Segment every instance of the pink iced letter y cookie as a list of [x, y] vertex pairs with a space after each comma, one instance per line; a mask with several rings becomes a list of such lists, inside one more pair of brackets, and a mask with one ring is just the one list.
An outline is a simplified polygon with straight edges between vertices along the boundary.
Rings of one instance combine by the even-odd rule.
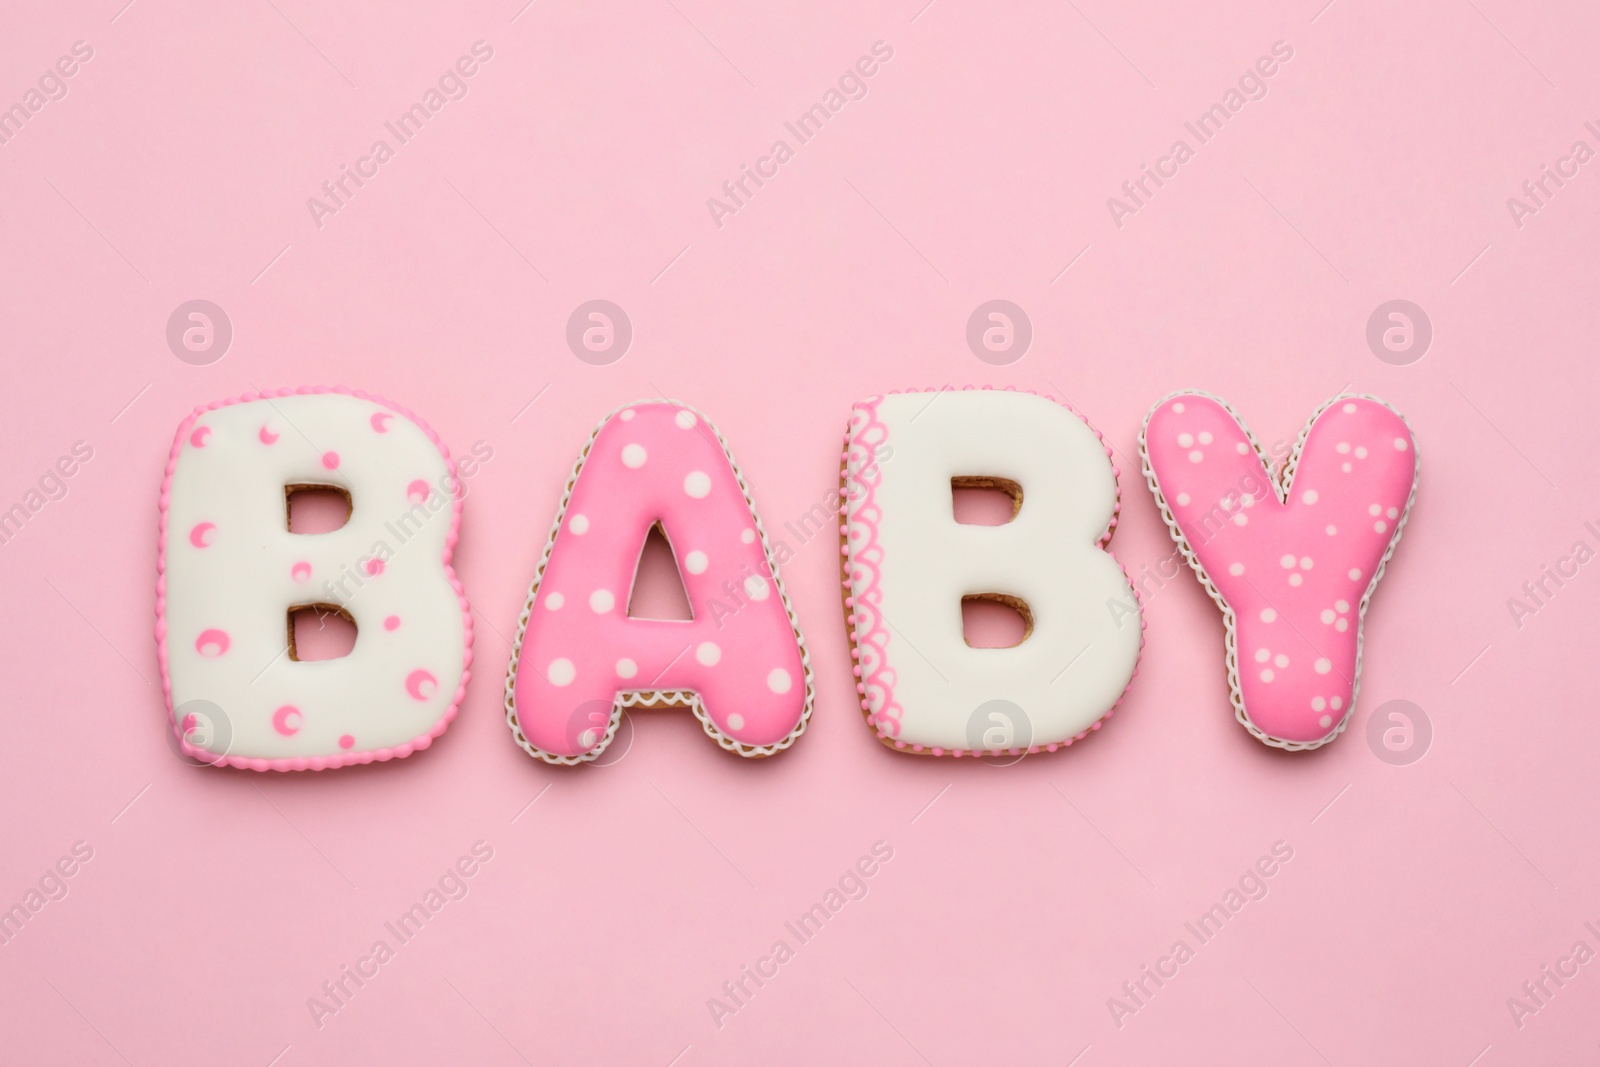
[[[569, 764], [593, 760], [611, 743], [624, 707], [688, 706], [721, 748], [755, 758], [789, 747], [802, 731], [812, 706], [811, 670], [795, 620], [748, 490], [719, 432], [696, 411], [673, 401], [640, 401], [611, 414], [596, 429], [575, 468], [525, 606], [507, 683], [507, 720], [519, 745], [545, 762]], [[628, 602], [645, 539], [658, 523], [672, 548], [694, 617], [686, 621], [628, 617]]]
[[1237, 719], [1263, 743], [1292, 750], [1318, 747], [1339, 734], [1353, 709], [1359, 678], [1362, 624], [1367, 604], [1400, 537], [1417, 484], [1418, 450], [1406, 420], [1380, 400], [1361, 396], [1337, 396], [1314, 414], [1281, 471], [1269, 471], [1252, 436], [1224, 402], [1205, 394], [1183, 392], [1160, 401], [1146, 418], [1141, 444], [1147, 480], [1184, 555], [1225, 615], [1228, 675]]

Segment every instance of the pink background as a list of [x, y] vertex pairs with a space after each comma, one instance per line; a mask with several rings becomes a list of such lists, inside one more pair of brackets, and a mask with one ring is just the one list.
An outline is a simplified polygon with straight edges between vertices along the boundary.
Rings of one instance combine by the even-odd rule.
[[[0, 745], [0, 901], [9, 907], [80, 839], [95, 855], [0, 953], [4, 1058], [33, 1063], [1033, 1063], [1574, 1063], [1600, 1043], [1600, 962], [1591, 962], [1519, 1029], [1505, 1002], [1600, 924], [1594, 649], [1600, 563], [1590, 563], [1519, 629], [1506, 603], [1599, 520], [1594, 428], [1599, 163], [1590, 164], [1519, 230], [1505, 202], [1600, 119], [1593, 11], [1504, 0], [1127, 5], [793, 4], [470, 2], [422, 15], [381, 4], [100, 2], [12, 5], [0, 21], [0, 102], [18, 100], [80, 38], [95, 56], [0, 152], [0, 317], [7, 386], [0, 404], [0, 508], [11, 507], [80, 439], [95, 455], [0, 553], [6, 703]], [[1080, 747], [1006, 768], [896, 756], [875, 742], [853, 705], [832, 544], [806, 544], [784, 571], [817, 667], [817, 713], [794, 750], [755, 764], [719, 752], [685, 713], [644, 716], [622, 760], [573, 772], [536, 764], [512, 744], [499, 705], [508, 641], [568, 469], [594, 421], [620, 402], [664, 392], [708, 411], [731, 441], [771, 529], [800, 515], [830, 489], [850, 401], [872, 392], [950, 382], [1060, 389], [1121, 451], [1124, 514], [1112, 548], [1136, 575], [1172, 549], [1132, 463], [1140, 418], [1158, 396], [1191, 385], [1228, 397], [1264, 442], [1291, 438], [1316, 404], [1348, 385], [1404, 410], [1421, 440], [1422, 488], [1403, 542], [1369, 616], [1360, 703], [1346, 736], [1294, 758], [1256, 744], [1228, 711], [1219, 614], [1187, 573], [1154, 594], [1141, 673], [1112, 723]], [[415, 407], [460, 455], [482, 440], [495, 454], [471, 482], [458, 564], [478, 622], [474, 676], [460, 719], [431, 750], [392, 765], [265, 776], [185, 766], [168, 752], [152, 635], [157, 493], [172, 430], [194, 404], [263, 387], [342, 382]], [[1104, 203], [1280, 39], [1295, 53], [1245, 109], [1119, 230]], [[880, 39], [895, 55], [822, 132], [719, 229], [704, 203]], [[480, 38], [495, 56], [346, 206], [317, 229], [305, 203]], [[306, 1004], [480, 839], [493, 861], [320, 1030]], [[880, 839], [894, 859], [719, 1030], [706, 1005]], [[1159, 957], [1278, 840], [1295, 858], [1134, 1016], [1114, 1022], [1106, 1001]], [[992, 297], [1016, 301], [1032, 317], [1033, 347], [1009, 367], [980, 363], [964, 341], [967, 316]], [[596, 368], [567, 350], [566, 317], [594, 297], [624, 306], [636, 335], [622, 360]], [[1367, 316], [1394, 297], [1422, 305], [1436, 334], [1421, 362], [1391, 367], [1366, 347]], [[166, 347], [167, 316], [195, 297], [220, 303], [236, 333], [220, 362], [191, 367]], [[1371, 710], [1393, 698], [1416, 702], [1434, 725], [1432, 749], [1409, 767], [1379, 761], [1365, 739]]]

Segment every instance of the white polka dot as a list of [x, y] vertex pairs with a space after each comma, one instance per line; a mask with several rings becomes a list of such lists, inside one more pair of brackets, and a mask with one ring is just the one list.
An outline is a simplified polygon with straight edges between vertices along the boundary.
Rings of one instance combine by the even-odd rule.
[[1392, 520], [1399, 518], [1399, 509], [1394, 507], [1389, 507], [1386, 512], [1387, 517]]
[[568, 525], [569, 529], [573, 534], [581, 536], [588, 531], [590, 523], [586, 515], [580, 514], [576, 514], [571, 517]]
[[728, 729], [735, 731], [742, 730], [745, 724], [745, 721], [742, 715], [738, 713], [733, 713], [728, 716], [727, 721]]
[[1241, 511], [1241, 512], [1233, 516], [1233, 521], [1236, 525], [1243, 526], [1248, 523], [1248, 516]]
[[640, 445], [636, 443], [625, 445], [621, 452], [621, 460], [628, 468], [638, 468], [644, 465], [647, 459], [646, 450]]
[[1306, 490], [1302, 496], [1302, 501], [1308, 505], [1313, 505], [1317, 503], [1319, 496], [1316, 490]]
[[701, 574], [708, 568], [708, 556], [701, 550], [692, 550], [685, 556], [685, 569], [692, 574]]
[[1268, 648], [1263, 647], [1257, 650], [1255, 654], [1255, 660], [1259, 663], [1265, 663], [1271, 658], [1271, 654]]
[[1185, 492], [1180, 492], [1175, 499], [1180, 506], [1188, 506], [1191, 501], [1190, 495]]
[[1337, 533], [1337, 527], [1331, 523], [1325, 529], [1326, 534], [1329, 536], [1335, 536]]
[[1341, 709], [1343, 705], [1342, 697], [1338, 696], [1335, 696], [1330, 699], [1330, 706], [1335, 710]]
[[1335, 604], [1335, 607], [1340, 614], [1349, 612], [1350, 605], [1348, 601], [1343, 599], [1338, 599]]
[[551, 662], [547, 670], [547, 678], [551, 684], [561, 688], [571, 684], [576, 674], [574, 665], [571, 660], [564, 658], [558, 658]]
[[1194, 437], [1187, 432], [1178, 434], [1177, 441], [1180, 447], [1189, 448], [1194, 444]]
[[1351, 463], [1346, 462], [1341, 465], [1341, 471], [1347, 474], [1351, 472], [1353, 468]]
[[782, 668], [774, 668], [767, 677], [767, 684], [770, 690], [776, 693], [787, 693], [791, 687], [792, 681], [788, 672]]
[[1319, 712], [1323, 711], [1327, 705], [1326, 700], [1320, 696], [1312, 697], [1311, 704], [1312, 709]]
[[629, 421], [634, 417], [635, 411], [631, 408], [622, 411], [619, 416], [622, 421]]
[[756, 601], [766, 600], [770, 594], [770, 588], [766, 580], [759, 576], [751, 576], [744, 582], [744, 591], [749, 598]]
[[1203, 445], [1208, 445], [1212, 443], [1214, 439], [1212, 434], [1208, 431], [1202, 431], [1198, 436], [1199, 442]]
[[593, 592], [588, 600], [591, 608], [596, 614], [603, 614], [611, 611], [614, 606], [615, 600], [614, 595], [608, 590], [600, 589]]
[[1292, 569], [1296, 564], [1296, 557], [1292, 554], [1284, 554], [1280, 560], [1280, 565], [1286, 569]]
[[1407, 451], [1409, 448], [1409, 442], [1404, 438], [1397, 437], [1393, 443], [1396, 450], [1401, 451]]
[[1173, 404], [1171, 410], [1181, 415], [1185, 410], [1185, 404], [1181, 401]]
[[690, 429], [694, 427], [697, 421], [695, 415], [688, 410], [680, 409], [675, 416], [674, 422], [677, 427], [683, 429]]
[[1302, 557], [1299, 561], [1299, 567], [1303, 570], [1309, 570], [1313, 568], [1314, 562], [1311, 557]]
[[547, 609], [553, 611], [560, 610], [564, 603], [564, 596], [559, 592], [553, 592], [544, 597], [544, 604]]
[[1290, 575], [1288, 579], [1289, 584], [1294, 587], [1297, 587], [1303, 584], [1303, 576], [1297, 572]]
[[713, 666], [719, 662], [721, 655], [720, 647], [716, 644], [711, 642], [704, 642], [696, 648], [696, 658], [701, 665], [708, 666]]
[[1328, 715], [1324, 715], [1320, 717], [1319, 722], [1320, 726], [1326, 729], [1332, 725], [1332, 717]]
[[1270, 669], [1263, 669], [1260, 673], [1260, 678], [1263, 683], [1271, 683], [1275, 677], [1274, 671]]
[[696, 470], [689, 473], [684, 480], [684, 490], [691, 498], [703, 498], [708, 495], [711, 489], [711, 480], [709, 475], [702, 471]]
[[1236, 451], [1240, 454], [1247, 454], [1249, 450], [1248, 442], [1242, 441], [1236, 443]]
[[1277, 618], [1277, 613], [1274, 609], [1269, 607], [1262, 610], [1260, 614], [1261, 620], [1266, 623], [1273, 623]]
[[1321, 622], [1326, 625], [1330, 625], [1335, 621], [1336, 615], [1334, 609], [1324, 609], [1320, 614]]
[[1377, 503], [1369, 505], [1368, 511], [1369, 515], [1376, 517], [1382, 513], [1382, 505]]
[[628, 658], [623, 658], [618, 660], [615, 666], [615, 670], [618, 676], [625, 679], [631, 679], [637, 674], [638, 668], [636, 663], [632, 660]]
[[1202, 452], [1198, 450], [1190, 451], [1188, 458], [1193, 463], [1200, 463], [1204, 457]]
[[1361, 570], [1358, 568], [1352, 568], [1348, 573], [1348, 578], [1353, 581], [1357, 581], [1361, 578], [1362, 574]]
[[1324, 657], [1316, 660], [1313, 666], [1316, 673], [1321, 674], [1325, 674], [1330, 672], [1332, 666], [1330, 660]]
[[1374, 523], [1374, 531], [1380, 534], [1386, 532], [1387, 524], [1384, 520], [1379, 520]]
[[1284, 654], [1279, 653], [1275, 656], [1273, 660], [1275, 666], [1281, 669], [1286, 669], [1290, 662], [1288, 657]]
[[1348, 442], [1343, 442], [1341, 441], [1336, 444], [1335, 448], [1337, 453], [1346, 454], [1351, 451], [1351, 447]]
[[1355, 413], [1357, 409], [1355, 403], [1345, 403], [1342, 407], [1342, 411], [1347, 414]]
[[1229, 565], [1229, 571], [1230, 575], [1237, 577], [1242, 575], [1246, 569], [1242, 563], [1236, 562]]
[[1349, 624], [1348, 620], [1344, 618], [1339, 618], [1334, 625], [1336, 630], [1339, 632], [1343, 632], [1347, 631]]
[[756, 538], [756, 531], [752, 528], [748, 528], [741, 532], [740, 538], [742, 543], [749, 544], [753, 543]]
[[1364, 446], [1357, 446], [1354, 450], [1354, 455], [1359, 459], [1363, 459], [1367, 458], [1368, 452]]

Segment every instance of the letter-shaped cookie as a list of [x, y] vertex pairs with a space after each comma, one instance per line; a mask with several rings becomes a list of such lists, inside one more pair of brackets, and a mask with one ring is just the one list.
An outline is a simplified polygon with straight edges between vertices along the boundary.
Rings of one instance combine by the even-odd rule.
[[[765, 757], [791, 745], [806, 726], [813, 698], [809, 658], [748, 489], [721, 435], [698, 411], [677, 402], [647, 400], [617, 410], [598, 425], [574, 468], [521, 617], [506, 686], [507, 721], [523, 750], [545, 762], [568, 765], [594, 760], [611, 743], [625, 707], [689, 706], [718, 746], [745, 757]], [[630, 618], [627, 611], [635, 574], [648, 533], [658, 523], [673, 549], [694, 618], [686, 621]]]
[[1418, 452], [1404, 417], [1375, 397], [1341, 395], [1314, 412], [1281, 471], [1270, 471], [1254, 438], [1223, 400], [1189, 391], [1159, 401], [1146, 418], [1141, 441], [1146, 477], [1178, 546], [1225, 616], [1228, 677], [1237, 720], [1262, 742], [1291, 751], [1319, 747], [1342, 732], [1354, 708], [1359, 679], [1362, 625], [1367, 606], [1401, 535], [1418, 482]]
[[[452, 721], [468, 681], [472, 630], [468, 606], [450, 564], [461, 518], [461, 493], [448, 452], [433, 431], [406, 410], [369, 395], [340, 389], [311, 388], [250, 395], [197, 408], [179, 427], [163, 481], [156, 632], [171, 725], [184, 754], [201, 762], [260, 770], [317, 770], [406, 756], [429, 745]], [[355, 647], [343, 658], [301, 662], [293, 655], [291, 611], [310, 606], [341, 612], [357, 625]], [[346, 525], [327, 533], [294, 533], [289, 530], [286, 493], [301, 487], [327, 487], [347, 494], [352, 508]]]
[[[1105, 442], [1076, 412], [1043, 396], [1010, 390], [949, 390], [880, 395], [854, 405], [843, 458], [845, 603], [861, 709], [883, 743], [900, 750], [931, 755], [1052, 751], [1083, 737], [1112, 712], [1135, 673], [1143, 639], [1140, 606], [1119, 564], [1106, 549], [1119, 507], [1117, 478]], [[970, 648], [963, 635], [963, 597], [998, 598], [1021, 611], [1030, 628], [1020, 644], [1007, 648]], [[1000, 526], [963, 525], [953, 517], [953, 485], [1004, 486], [1017, 503], [1012, 521]]]

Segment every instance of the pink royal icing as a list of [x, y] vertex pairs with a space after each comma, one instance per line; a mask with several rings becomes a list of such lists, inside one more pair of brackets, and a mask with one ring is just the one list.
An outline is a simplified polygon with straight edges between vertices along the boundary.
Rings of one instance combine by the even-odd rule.
[[[672, 401], [642, 401], [616, 411], [597, 427], [574, 470], [524, 610], [507, 684], [507, 719], [520, 745], [542, 761], [569, 764], [595, 759], [610, 742], [625, 706], [674, 704], [692, 707], [707, 733], [724, 748], [748, 756], [765, 756], [791, 745], [804, 728], [812, 706], [811, 671], [799, 630], [747, 487], [719, 433], [697, 411]], [[627, 604], [644, 541], [658, 522], [672, 547], [694, 616], [690, 621], [630, 618]]]
[[1225, 615], [1228, 674], [1236, 716], [1260, 741], [1287, 749], [1315, 748], [1335, 738], [1353, 711], [1358, 687], [1364, 612], [1404, 527], [1417, 484], [1419, 453], [1404, 417], [1377, 398], [1337, 396], [1314, 413], [1280, 472], [1269, 471], [1254, 438], [1224, 401], [1202, 393], [1179, 393], [1158, 402], [1147, 417], [1141, 439], [1146, 477], [1179, 547]]

